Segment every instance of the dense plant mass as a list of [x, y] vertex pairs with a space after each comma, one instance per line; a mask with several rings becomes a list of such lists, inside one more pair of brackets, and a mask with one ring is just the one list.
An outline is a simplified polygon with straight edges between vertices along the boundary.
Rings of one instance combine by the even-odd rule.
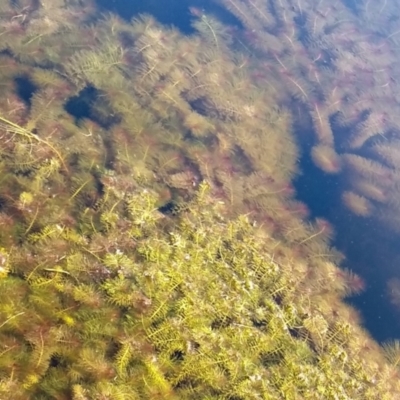
[[[280, 267], [265, 251], [264, 242], [270, 240], [244, 216], [228, 221], [220, 214], [221, 205], [210, 196], [208, 185], [202, 182], [195, 197], [175, 222], [157, 212], [157, 194], [138, 185], [130, 192], [122, 192], [111, 182], [107, 189], [107, 198], [93, 222], [93, 229], [84, 232], [59, 224], [52, 224], [28, 236], [26, 244], [14, 255], [2, 250], [3, 272], [1, 283], [1, 394], [16, 399], [31, 398], [116, 399], [197, 399], [298, 399], [348, 399], [389, 398], [396, 385], [396, 368], [385, 364], [383, 357], [346, 315], [346, 308], [333, 312], [325, 296], [308, 291], [310, 283], [302, 279], [307, 266], [298, 263]], [[115, 215], [111, 223], [108, 217], [111, 211]]]
[[374, 2], [370, 1], [292, 0], [214, 0], [226, 8], [241, 21], [247, 44], [253, 53], [258, 55], [256, 63], [257, 69], [253, 75], [260, 85], [270, 84], [282, 102], [295, 104], [292, 108], [298, 116], [303, 132], [298, 132], [304, 141], [304, 131], [309, 131], [312, 125], [314, 136], [311, 153], [314, 164], [328, 174], [338, 174], [345, 189], [342, 196], [343, 204], [358, 217], [374, 217], [395, 231], [399, 231], [400, 133], [400, 124], [397, 111], [399, 100], [399, 81], [396, 67], [399, 57], [399, 1]]
[[43, 1], [39, 2], [22, 1], [1, 5], [0, 72], [2, 87], [0, 98], [0, 397], [12, 399], [227, 399], [394, 399], [400, 392], [398, 380], [398, 344], [387, 346], [385, 352], [360, 328], [357, 313], [342, 302], [343, 296], [362, 290], [362, 279], [336, 267], [342, 256], [328, 245], [333, 229], [324, 219], [306, 223], [307, 207], [295, 200], [291, 181], [297, 172], [297, 147], [292, 136], [290, 110], [282, 105], [272, 86], [258, 87], [253, 78], [256, 68], [249, 47], [214, 17], [201, 14], [193, 23], [196, 33], [189, 37], [158, 23], [150, 16], [140, 16], [129, 24], [112, 15], [97, 16], [91, 7], [82, 8], [79, 1]]

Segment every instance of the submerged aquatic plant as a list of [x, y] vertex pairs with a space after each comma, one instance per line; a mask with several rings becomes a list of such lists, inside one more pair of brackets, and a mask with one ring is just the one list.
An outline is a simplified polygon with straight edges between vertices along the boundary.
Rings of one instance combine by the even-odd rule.
[[[253, 0], [245, 2], [238, 0], [214, 0], [224, 6], [241, 21], [245, 32], [239, 36], [247, 38], [248, 51], [252, 54], [264, 55], [252, 58], [255, 79], [261, 85], [270, 85], [274, 87], [278, 103], [291, 104], [294, 116], [300, 109], [303, 131], [313, 130], [315, 145], [311, 151], [312, 159], [317, 167], [330, 174], [339, 174], [344, 186], [343, 202], [354, 214], [364, 217], [371, 216], [397, 232], [399, 228], [399, 162], [399, 122], [397, 117], [398, 87], [395, 69], [396, 61], [399, 57], [398, 44], [399, 27], [393, 22], [399, 17], [397, 2], [372, 5], [372, 1], [361, 1], [351, 6], [344, 1], [321, 0], [317, 2], [306, 0]], [[377, 191], [386, 195], [376, 198]]]
[[[201, 183], [196, 195], [177, 218], [162, 217], [156, 207], [158, 196], [148, 188], [140, 187], [125, 196], [111, 195], [102, 205], [103, 211], [121, 202], [115, 225], [100, 221], [90, 235], [60, 224], [49, 226], [30, 234], [15, 255], [2, 249], [3, 273], [1, 284], [1, 377], [0, 394], [13, 393], [13, 399], [30, 397], [89, 399], [107, 396], [111, 398], [181, 398], [194, 399], [201, 395], [210, 398], [315, 398], [368, 398], [389, 395], [397, 383], [386, 381], [379, 369], [385, 364], [383, 355], [359, 328], [346, 320], [345, 309], [340, 307], [333, 315], [322, 303], [341, 300], [334, 292], [317, 295], [307, 290], [313, 282], [297, 272], [296, 266], [278, 265], [265, 250], [267, 237], [261, 237], [246, 215], [227, 220], [221, 213], [207, 183]], [[369, 344], [356, 345], [362, 335]]]
[[[3, 20], [11, 15], [18, 24], [19, 35], [12, 35], [11, 26], [3, 24], [0, 72], [4, 88], [0, 97], [0, 225], [0, 396], [15, 399], [254, 399], [387, 399], [399, 392], [397, 365], [388, 364], [381, 350], [355, 322], [354, 312], [342, 304], [342, 297], [358, 289], [354, 275], [340, 271], [335, 263], [342, 256], [328, 246], [332, 231], [326, 222], [305, 223], [306, 207], [294, 199], [290, 182], [297, 171], [298, 150], [291, 132], [291, 119], [287, 109], [276, 103], [273, 84], [262, 89], [254, 83], [248, 52], [222, 23], [205, 14], [193, 24], [198, 34], [187, 37], [158, 23], [150, 16], [141, 16], [129, 24], [110, 14], [97, 20], [77, 2], [25, 2], [4, 6]], [[67, 110], [77, 96], [88, 109], [84, 118], [72, 117]], [[291, 87], [304, 101], [305, 84], [290, 74]], [[23, 98], [18, 97], [18, 83], [21, 78], [33, 91]], [[284, 70], [291, 68], [288, 59], [275, 58]], [[274, 21], [264, 12], [265, 24]], [[288, 43], [294, 45], [294, 37], [288, 36]], [[243, 7], [230, 0], [231, 7]], [[160, 197], [168, 201], [160, 206]]]

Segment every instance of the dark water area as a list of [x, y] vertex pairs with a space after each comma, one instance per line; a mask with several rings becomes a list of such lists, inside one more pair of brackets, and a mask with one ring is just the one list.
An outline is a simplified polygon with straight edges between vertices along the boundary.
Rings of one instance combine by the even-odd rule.
[[173, 25], [186, 34], [190, 34], [194, 32], [191, 23], [191, 13], [190, 8], [202, 10], [206, 12], [211, 11], [217, 14], [220, 19], [226, 23], [232, 22], [239, 23], [232, 15], [227, 13], [226, 10], [207, 0], [193, 0], [189, 1], [173, 0], [163, 1], [162, 6], [158, 0], [137, 1], [127, 2], [124, 0], [115, 0], [111, 2], [108, 0], [96, 0], [100, 10], [110, 11], [119, 15], [127, 21], [139, 14], [145, 13], [153, 15], [157, 20], [166, 25]]
[[[377, 225], [375, 221], [356, 216], [343, 207], [340, 196], [343, 185], [337, 175], [329, 175], [316, 168], [306, 150], [307, 146], [303, 144], [303, 150], [300, 162], [301, 173], [294, 183], [298, 199], [306, 204], [310, 211], [310, 218], [322, 217], [326, 219], [334, 226], [336, 234], [332, 244], [344, 254], [345, 258], [341, 266], [350, 269], [362, 277], [365, 282], [365, 288], [364, 292], [348, 299], [347, 302], [357, 308], [361, 313], [364, 326], [378, 342], [383, 342], [400, 337], [400, 324], [397, 318], [398, 312], [391, 304], [387, 295], [386, 281], [390, 277], [383, 267], [387, 261], [387, 251], [383, 249], [383, 243], [387, 243], [384, 227]], [[393, 243], [388, 243], [392, 250], [396, 251], [395, 243], [400, 239], [392, 236]]]
[[[310, 149], [312, 145], [308, 135], [296, 135], [298, 143], [302, 150], [302, 155], [299, 163], [301, 172], [294, 183], [298, 199], [306, 204], [310, 211], [310, 218], [321, 217], [326, 219], [334, 226], [336, 234], [332, 244], [346, 256], [341, 266], [351, 270], [361, 276], [367, 286], [364, 292], [347, 300], [361, 312], [364, 325], [377, 341], [382, 342], [400, 337], [400, 311], [396, 311], [390, 302], [387, 292], [387, 281], [394, 273], [385, 268], [391, 257], [398, 254], [396, 244], [400, 241], [398, 235], [386, 232], [384, 226], [369, 218], [358, 217], [348, 211], [343, 205], [340, 197], [343, 190], [343, 178], [333, 174], [327, 174], [316, 167], [310, 157]], [[161, 5], [159, 0], [134, 1], [128, 2], [124, 0], [96, 0], [101, 12], [110, 11], [119, 14], [122, 18], [129, 20], [142, 13], [147, 13], [152, 15], [163, 24], [174, 26], [187, 35], [192, 33], [191, 21], [193, 17], [193, 8], [198, 10], [217, 15], [220, 20], [229, 25], [240, 26], [240, 22], [231, 14], [211, 1], [203, 0], [193, 0], [189, 1], [173, 0], [163, 1]], [[347, 6], [355, 15], [357, 12], [357, 0], [347, 1]], [[307, 138], [302, 141], [299, 137]]]

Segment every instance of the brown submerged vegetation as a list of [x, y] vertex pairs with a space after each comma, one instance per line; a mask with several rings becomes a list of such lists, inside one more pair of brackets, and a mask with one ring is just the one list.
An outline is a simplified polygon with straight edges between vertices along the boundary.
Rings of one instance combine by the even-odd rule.
[[[365, 208], [365, 202], [371, 202], [371, 211], [375, 203], [379, 204], [372, 216], [384, 222], [386, 226], [399, 232], [400, 198], [399, 140], [400, 134], [400, 123], [397, 110], [400, 92], [396, 67], [399, 57], [398, 2], [354, 2], [355, 12], [343, 1], [321, 0], [317, 1], [295, 0], [268, 1], [264, 0], [215, 0], [228, 8], [242, 23], [247, 30], [248, 46], [254, 54], [262, 54], [265, 60], [255, 59], [253, 76], [263, 86], [273, 86], [281, 104], [295, 101], [293, 109], [300, 107], [303, 114], [307, 114], [313, 125], [316, 145], [311, 152], [316, 165], [327, 173], [341, 173], [347, 191], [354, 191], [353, 202], [344, 201], [351, 211]], [[367, 185], [358, 185], [361, 179]]]
[[[129, 24], [110, 14], [97, 19], [91, 7], [82, 8], [79, 1], [43, 1], [39, 2], [21, 1], [0, 8], [0, 71], [2, 87], [0, 98], [0, 169], [0, 397], [12, 399], [236, 399], [394, 399], [399, 393], [397, 342], [386, 348], [386, 353], [362, 330], [357, 312], [342, 303], [343, 297], [361, 290], [364, 282], [350, 272], [337, 268], [342, 256], [328, 245], [334, 231], [327, 221], [306, 222], [307, 208], [295, 200], [291, 181], [297, 172], [298, 150], [292, 134], [290, 109], [284, 107], [275, 74], [278, 63], [292, 95], [304, 104], [313, 104], [312, 85], [295, 74], [295, 60], [278, 46], [297, 47], [293, 29], [276, 38], [277, 21], [289, 24], [293, 16], [276, 6], [272, 15], [262, 1], [227, 1], [225, 5], [245, 23], [254, 23], [257, 35], [272, 42], [275, 64], [270, 81], [260, 86], [254, 76], [260, 70], [247, 45], [213, 16], [201, 15], [194, 21], [195, 35], [185, 36], [156, 22], [151, 16], [140, 16]], [[310, 109], [322, 146], [333, 146], [327, 105], [319, 100]], [[68, 102], [89, 88], [93, 92], [87, 117], [76, 120], [66, 111]], [[32, 96], [20, 96], [19, 80], [31, 83]], [[367, 162], [366, 158], [347, 155], [347, 165]]]

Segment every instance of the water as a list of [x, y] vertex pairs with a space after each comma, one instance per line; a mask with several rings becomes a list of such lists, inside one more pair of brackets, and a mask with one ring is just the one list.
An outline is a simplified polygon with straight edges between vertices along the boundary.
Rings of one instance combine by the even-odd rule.
[[[363, 293], [348, 300], [362, 311], [365, 325], [378, 341], [382, 342], [400, 337], [400, 326], [392, 320], [399, 311], [391, 304], [387, 286], [388, 279], [398, 276], [392, 260], [396, 259], [398, 235], [394, 229], [387, 230], [384, 223], [380, 224], [373, 218], [359, 218], [344, 208], [341, 199], [341, 194], [348, 186], [345, 170], [341, 175], [323, 173], [310, 159], [310, 150], [315, 140], [305, 126], [298, 126], [295, 133], [303, 154], [300, 163], [301, 174], [295, 181], [296, 197], [310, 207], [311, 217], [324, 217], [334, 225], [336, 234], [332, 244], [347, 256], [342, 266], [349, 268], [364, 278], [366, 282], [366, 288]], [[193, 18], [193, 9], [216, 15], [225, 23], [243, 29], [243, 24], [219, 4], [206, 1], [194, 1], [189, 4], [171, 1], [166, 8], [157, 6], [154, 2], [149, 1], [141, 5], [135, 4], [128, 5], [124, 2], [115, 2], [110, 6], [99, 1], [98, 4], [117, 13], [128, 20], [133, 16], [142, 13], [150, 13], [162, 22], [168, 25], [172, 24], [185, 33], [194, 33], [190, 23]], [[335, 144], [339, 152], [345, 152], [348, 138], [351, 134], [350, 130], [336, 126], [336, 135]], [[348, 2], [344, 4], [357, 20], [362, 5]], [[356, 154], [368, 154], [368, 148], [355, 150]], [[378, 135], [370, 141], [382, 141], [382, 137]], [[383, 42], [377, 33], [374, 39]], [[392, 132], [388, 130], [388, 138], [392, 137]], [[296, 112], [297, 103], [291, 107]], [[303, 23], [300, 15], [299, 26]]]
[[398, 58], [398, 4], [361, 2], [232, 0], [177, 2], [98, 2], [83, 9], [78, 1], [66, 7], [47, 1], [37, 2], [21, 1], [5, 5], [0, 18], [0, 71], [4, 88], [0, 100], [0, 286], [0, 398], [148, 398], [299, 399], [398, 398], [398, 343], [384, 344], [400, 336], [398, 270], [400, 152], [396, 66]]

